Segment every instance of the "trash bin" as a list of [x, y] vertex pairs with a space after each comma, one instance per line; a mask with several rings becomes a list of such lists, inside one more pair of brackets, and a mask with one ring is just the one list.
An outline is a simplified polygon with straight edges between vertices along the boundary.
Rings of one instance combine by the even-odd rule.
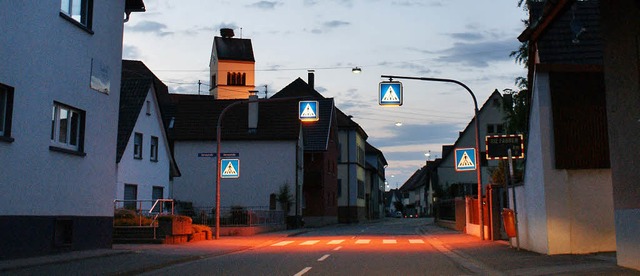
[[503, 222], [507, 236], [510, 238], [516, 237], [515, 220], [515, 214], [513, 210], [507, 208], [503, 208], [502, 214]]

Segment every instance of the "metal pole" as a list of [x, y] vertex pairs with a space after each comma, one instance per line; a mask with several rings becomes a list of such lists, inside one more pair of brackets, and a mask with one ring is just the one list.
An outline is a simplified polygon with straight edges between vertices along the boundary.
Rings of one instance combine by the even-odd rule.
[[272, 102], [294, 100], [299, 100], [305, 97], [284, 97], [286, 98], [266, 99], [244, 100], [234, 102], [230, 104], [223, 109], [218, 117], [216, 128], [216, 141], [217, 145], [216, 148], [217, 150], [216, 155], [217, 159], [216, 168], [216, 205], [215, 212], [216, 210], [215, 221], [216, 228], [215, 233], [215, 239], [219, 239], [220, 233], [220, 193], [221, 171], [221, 136], [222, 120], [225, 113], [232, 107], [241, 104], [251, 103], [258, 102], [263, 102], [267, 101]]
[[513, 204], [514, 214], [514, 220], [516, 235], [516, 242], [517, 250], [520, 250], [519, 241], [518, 225], [517, 214], [516, 198], [515, 189], [514, 172], [513, 167], [512, 160], [512, 153], [511, 149], [508, 149], [508, 157], [510, 181], [511, 185], [512, 193]]
[[454, 83], [465, 88], [472, 98], [474, 103], [475, 134], [476, 146], [475, 144], [476, 158], [476, 170], [477, 178], [478, 200], [478, 205], [477, 203], [479, 219], [480, 235], [481, 240], [484, 240], [484, 224], [482, 202], [482, 185], [480, 157], [480, 150], [479, 127], [478, 106], [476, 98], [474, 94], [470, 88], [463, 83], [457, 80], [440, 78], [418, 77], [395, 76], [387, 75], [382, 75], [381, 78], [398, 79], [406, 79], [428, 81]]

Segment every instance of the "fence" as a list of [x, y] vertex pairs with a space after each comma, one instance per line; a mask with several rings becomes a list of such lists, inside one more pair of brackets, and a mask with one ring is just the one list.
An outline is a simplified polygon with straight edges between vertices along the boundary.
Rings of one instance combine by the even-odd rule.
[[456, 204], [455, 199], [447, 199], [445, 200], [439, 200], [435, 205], [435, 210], [436, 208], [435, 214], [436, 218], [440, 220], [444, 220], [455, 221], [456, 219]]
[[[246, 226], [283, 225], [285, 224], [285, 216], [284, 211], [270, 210], [266, 207], [222, 207], [220, 215], [220, 226]], [[194, 223], [215, 226], [215, 207], [193, 207], [192, 217]]]
[[[175, 210], [174, 199], [139, 200], [119, 200], [117, 199], [113, 201], [114, 205], [114, 213], [116, 216], [119, 210], [129, 210], [133, 213], [134, 211], [138, 220], [138, 226], [142, 226], [147, 224], [152, 225], [156, 222], [157, 217], [161, 215], [173, 215]], [[149, 222], [145, 219], [151, 219], [151, 223], [142, 223], [145, 222]], [[124, 214], [125, 218], [128, 215]], [[145, 209], [144, 207], [148, 208], [150, 209]]]

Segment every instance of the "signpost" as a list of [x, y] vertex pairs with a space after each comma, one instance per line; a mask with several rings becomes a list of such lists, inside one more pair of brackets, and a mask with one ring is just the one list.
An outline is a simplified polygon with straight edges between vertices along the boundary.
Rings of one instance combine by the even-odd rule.
[[[215, 158], [217, 157], [217, 153], [215, 152], [205, 152], [201, 153], [198, 153], [198, 157], [206, 157]], [[221, 153], [220, 156], [223, 157], [239, 157], [239, 153]]]
[[522, 134], [513, 134], [511, 135], [496, 135], [486, 136], [485, 142], [486, 150], [486, 156], [487, 160], [501, 160], [508, 159], [508, 151], [511, 150], [512, 158], [516, 159], [520, 159], [524, 158], [524, 140]]
[[402, 82], [384, 81], [379, 83], [379, 105], [384, 106], [401, 106], [403, 103], [403, 99]]

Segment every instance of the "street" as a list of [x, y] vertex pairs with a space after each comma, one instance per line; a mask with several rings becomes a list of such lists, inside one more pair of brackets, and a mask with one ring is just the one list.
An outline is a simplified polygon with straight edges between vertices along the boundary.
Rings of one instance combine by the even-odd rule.
[[509, 247], [505, 242], [482, 241], [475, 237], [440, 227], [427, 218], [385, 218], [378, 221], [347, 225], [341, 224], [318, 228], [308, 228], [241, 237], [222, 236], [220, 240], [213, 240], [173, 245], [143, 244], [115, 244], [112, 249], [73, 252], [36, 258], [0, 261], [0, 274], [5, 275], [350, 275], [559, 275], [640, 275], [640, 272], [619, 267], [615, 263], [615, 254], [609, 253], [586, 255], [566, 255], [548, 256]]

